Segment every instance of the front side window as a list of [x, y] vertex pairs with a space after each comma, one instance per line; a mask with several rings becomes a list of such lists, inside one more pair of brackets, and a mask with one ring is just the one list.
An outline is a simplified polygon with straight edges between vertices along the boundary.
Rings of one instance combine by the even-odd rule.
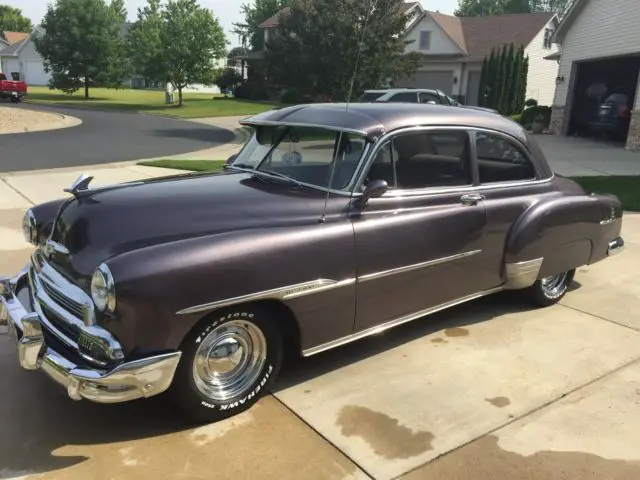
[[472, 177], [469, 158], [469, 138], [467, 133], [463, 131], [432, 130], [422, 132], [401, 134], [396, 137], [379, 151], [366, 178], [370, 181], [380, 179], [386, 180], [390, 187], [401, 190], [405, 190], [472, 185]]
[[426, 92], [422, 92], [419, 94], [420, 102], [422, 103], [426, 103], [430, 101], [433, 101], [437, 103], [437, 104], [441, 103], [439, 98], [437, 94], [433, 93]]
[[238, 155], [231, 165], [237, 167], [254, 169], [258, 172], [273, 173], [290, 178], [294, 181], [325, 188], [344, 189], [350, 181], [364, 152], [366, 141], [364, 137], [352, 133], [340, 132], [320, 128], [280, 126], [276, 127], [259, 127], [254, 136]]
[[486, 133], [476, 133], [476, 146], [479, 177], [480, 183], [484, 184], [488, 183], [518, 181], [531, 180], [536, 178], [536, 174], [534, 166], [528, 158], [514, 143], [499, 135]]
[[418, 98], [416, 93], [414, 92], [402, 92], [396, 94], [391, 97], [389, 101], [394, 102], [403, 102], [416, 103]]

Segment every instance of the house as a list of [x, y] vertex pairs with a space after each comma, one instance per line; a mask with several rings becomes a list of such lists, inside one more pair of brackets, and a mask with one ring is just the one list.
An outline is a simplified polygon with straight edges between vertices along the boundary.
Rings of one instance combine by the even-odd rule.
[[[0, 71], [6, 74], [10, 78], [13, 71], [19, 73], [21, 79], [25, 76], [26, 72], [30, 72], [30, 76], [42, 81], [44, 73], [41, 67], [40, 57], [33, 47], [32, 43], [28, 41], [30, 34], [25, 32], [14, 32], [4, 31], [6, 42], [0, 42]], [[48, 80], [45, 79], [43, 85]]]
[[[413, 76], [394, 82], [397, 87], [437, 88], [469, 105], [478, 105], [478, 100], [482, 62], [492, 49], [511, 43], [517, 48], [523, 45], [529, 61], [526, 98], [534, 98], [542, 105], [552, 105], [558, 66], [544, 57], [557, 52], [557, 47], [550, 41], [559, 22], [556, 15], [549, 13], [515, 14], [474, 17], [458, 17], [425, 10], [419, 2], [405, 2], [404, 11], [409, 17], [405, 38], [412, 41], [406, 48], [406, 52], [417, 52], [423, 55], [424, 63]], [[286, 7], [260, 25], [264, 30], [265, 43], [276, 31], [281, 15], [287, 15], [289, 11]], [[246, 60], [259, 59], [261, 51], [247, 55]]]
[[640, 152], [640, 12], [638, 0], [575, 0], [558, 27], [554, 39], [560, 46], [559, 54], [548, 56], [549, 62], [559, 64], [550, 128], [552, 132], [559, 135], [572, 135], [580, 131], [581, 125], [597, 114], [599, 103], [613, 93], [626, 96], [631, 112], [631, 119], [626, 139], [626, 149]]

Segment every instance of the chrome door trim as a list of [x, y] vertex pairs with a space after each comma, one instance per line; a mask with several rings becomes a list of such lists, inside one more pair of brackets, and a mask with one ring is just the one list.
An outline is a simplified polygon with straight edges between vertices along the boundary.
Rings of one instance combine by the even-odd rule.
[[351, 278], [342, 280], [326, 279], [323, 278], [315, 280], [276, 288], [221, 300], [185, 308], [175, 314], [182, 315], [205, 312], [215, 309], [252, 301], [270, 299], [287, 300], [343, 287], [355, 284], [356, 278]]
[[404, 316], [394, 319], [359, 332], [354, 333], [320, 345], [303, 350], [302, 355], [308, 357], [336, 347], [341, 346], [366, 337], [372, 335], [383, 332], [393, 327], [395, 327], [451, 307], [464, 303], [501, 291], [504, 288], [501, 286], [473, 294]]
[[445, 263], [472, 256], [481, 253], [482, 250], [473, 250], [449, 256], [405, 266], [363, 275], [358, 277], [357, 281], [360, 283], [369, 281], [397, 274], [404, 273]]

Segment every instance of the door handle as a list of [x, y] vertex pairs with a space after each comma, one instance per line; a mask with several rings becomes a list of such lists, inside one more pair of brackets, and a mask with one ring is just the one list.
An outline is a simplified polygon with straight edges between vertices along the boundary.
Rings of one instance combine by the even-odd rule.
[[484, 195], [476, 193], [471, 193], [473, 194], [467, 194], [463, 195], [460, 199], [461, 203], [465, 205], [475, 206], [479, 202], [485, 199]]

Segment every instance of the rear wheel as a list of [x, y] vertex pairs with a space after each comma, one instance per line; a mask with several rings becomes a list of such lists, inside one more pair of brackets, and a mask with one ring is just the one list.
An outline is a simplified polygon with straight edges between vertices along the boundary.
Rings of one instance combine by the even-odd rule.
[[231, 309], [208, 318], [195, 327], [183, 343], [183, 354], [175, 376], [172, 392], [179, 406], [194, 420], [208, 422], [220, 420], [237, 414], [251, 407], [269, 389], [276, 377], [282, 364], [283, 350], [282, 338], [268, 309], [258, 306], [245, 306]]
[[523, 292], [529, 301], [535, 305], [540, 306], [550, 306], [560, 301], [567, 292], [569, 287], [573, 280], [575, 273], [575, 269], [537, 280], [534, 284]]

